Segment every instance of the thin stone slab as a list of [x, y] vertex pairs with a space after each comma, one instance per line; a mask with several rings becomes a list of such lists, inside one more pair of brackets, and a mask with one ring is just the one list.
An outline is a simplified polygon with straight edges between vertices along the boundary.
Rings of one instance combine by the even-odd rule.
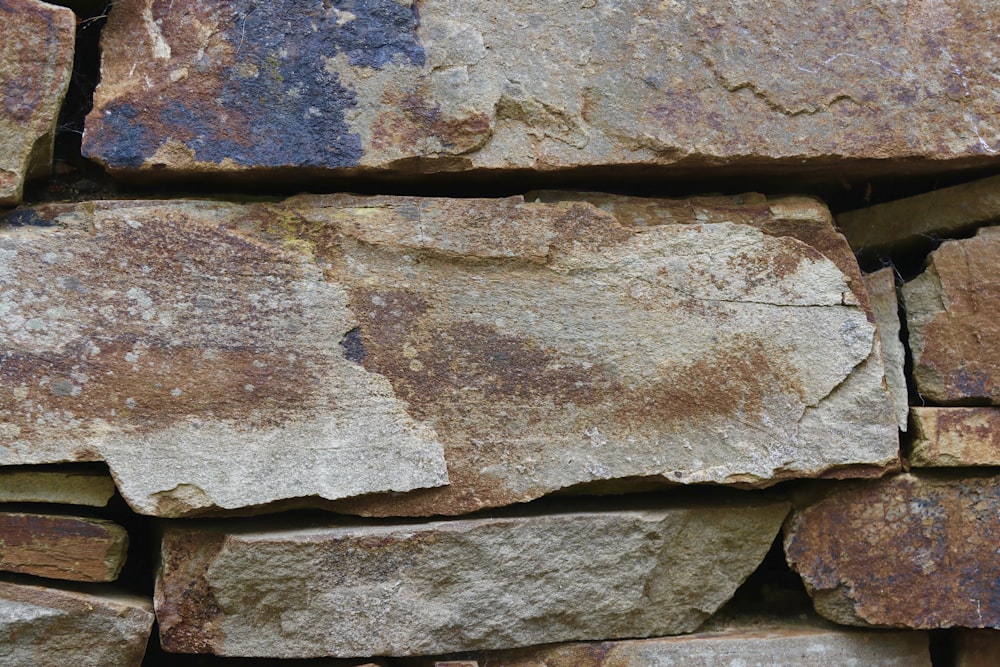
[[107, 582], [116, 580], [127, 558], [128, 535], [124, 528], [108, 520], [27, 513], [0, 512], [0, 570], [58, 579], [87, 582]]
[[915, 407], [911, 409], [915, 438], [912, 444], [909, 460], [913, 467], [1000, 466], [1000, 408], [941, 408]]
[[429, 659], [416, 661], [405, 667], [488, 667], [492, 665], [507, 667], [716, 667], [720, 665], [747, 667], [824, 667], [850, 665], [889, 667], [931, 667], [927, 633], [864, 631], [834, 626], [812, 618], [739, 618], [720, 621], [710, 620], [693, 635], [633, 640], [557, 644], [463, 656], [476, 658], [468, 661]]
[[851, 244], [858, 252], [883, 251], [908, 247], [930, 238], [960, 235], [981, 226], [1000, 223], [1000, 175], [971, 182], [840, 214], [836, 221]]
[[974, 238], [947, 241], [931, 254], [925, 271], [902, 287], [914, 367], [913, 372], [918, 391], [927, 401], [943, 405], [1000, 405], [1000, 320], [996, 316], [996, 304], [1000, 298], [1000, 227], [981, 228]]
[[23, 470], [19, 469], [8, 470], [0, 469], [0, 502], [9, 503], [48, 503], [103, 507], [107, 505], [115, 490], [114, 482], [107, 472], [83, 471], [78, 472], [61, 470], [55, 471], [32, 469]]
[[283, 658], [324, 656], [413, 655], [506, 648], [566, 640], [671, 634], [692, 631], [724, 603], [764, 557], [789, 507], [784, 502], [742, 494], [740, 498], [694, 502], [685, 507], [452, 520], [410, 524], [260, 528], [167, 526], [162, 546], [162, 565], [155, 596], [162, 645], [169, 651]]
[[901, 328], [896, 287], [896, 274], [891, 266], [865, 275], [865, 283], [874, 315], [877, 323], [884, 362], [886, 380], [891, 394], [897, 422], [901, 431], [907, 431], [909, 411], [907, 383], [904, 370], [905, 366], [906, 353], [901, 337]]
[[870, 173], [898, 170], [902, 159], [909, 169], [992, 164], [1000, 148], [1000, 93], [992, 76], [997, 39], [995, 6], [991, 0], [921, 1], [904, 5], [866, 0], [834, 0], [806, 8], [797, 0], [772, 1], [763, 13], [755, 3], [567, 0], [551, 2], [473, 0], [241, 1], [209, 0], [181, 3], [125, 0], [115, 3], [102, 37], [102, 74], [84, 139], [84, 153], [119, 173], [158, 178], [213, 174], [368, 175], [523, 169], [551, 170], [585, 166], [774, 169], [801, 171], [816, 167], [866, 167]]
[[1000, 631], [994, 630], [975, 630], [961, 629], [954, 632], [953, 648], [954, 655], [952, 664], [956, 667], [995, 667], [1000, 651]]
[[[334, 195], [298, 197], [282, 203], [244, 205], [202, 202], [108, 202], [33, 209], [37, 224], [0, 230], [0, 279], [8, 286], [0, 339], [14, 355], [0, 372], [13, 391], [0, 395], [0, 463], [104, 458], [127, 501], [140, 512], [174, 516], [306, 496], [331, 499], [370, 494], [335, 506], [343, 511], [377, 515], [458, 514], [527, 500], [586, 483], [641, 478], [667, 483], [719, 483], [763, 486], [794, 477], [875, 475], [898, 464], [898, 437], [874, 319], [858, 266], [823, 205], [809, 199], [619, 200], [614, 214], [588, 201], [460, 200]], [[668, 224], [640, 224], [636, 213], [651, 208]], [[392, 495], [375, 493], [441, 485], [449, 487]]]
[[139, 667], [142, 662], [154, 618], [150, 601], [136, 596], [85, 593], [0, 581], [0, 661], [6, 667], [36, 667], [40, 665], [112, 665], [123, 667]]
[[786, 560], [802, 577], [819, 613], [836, 623], [930, 629], [958, 626], [976, 628], [1000, 628], [1000, 555], [996, 552], [1000, 537], [1000, 476], [981, 474], [923, 470], [874, 481], [843, 483], [819, 498], [796, 498], [796, 509], [785, 528]]
[[70, 81], [73, 67], [76, 21], [71, 10], [35, 0], [0, 0], [0, 207], [15, 205], [21, 200], [25, 179], [47, 175], [52, 167], [53, 146], [59, 110]]

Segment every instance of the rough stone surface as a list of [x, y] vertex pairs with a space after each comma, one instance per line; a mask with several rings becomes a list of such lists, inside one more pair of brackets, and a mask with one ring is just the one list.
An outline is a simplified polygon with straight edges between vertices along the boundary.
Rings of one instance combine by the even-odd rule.
[[919, 467], [991, 466], [1000, 466], [1000, 409], [990, 408], [939, 408], [913, 407], [912, 412], [915, 438], [911, 446], [910, 464]]
[[1000, 651], [1000, 632], [993, 630], [968, 630], [964, 629], [956, 631], [953, 644], [955, 652], [953, 666], [958, 667], [995, 667]]
[[841, 214], [837, 216], [837, 222], [852, 246], [858, 251], [883, 251], [912, 245], [929, 237], [945, 237], [961, 234], [980, 226], [1000, 222], [1000, 175], [988, 178]]
[[730, 498], [688, 503], [686, 507], [570, 513], [523, 517], [465, 519], [401, 525], [244, 529], [167, 527], [162, 547], [162, 566], [155, 597], [162, 644], [169, 651], [269, 657], [412, 655], [504, 648], [567, 640], [691, 632], [726, 601], [762, 559], [788, 510], [786, 503], [745, 494]]
[[925, 271], [902, 288], [914, 366], [913, 374], [920, 394], [930, 402], [946, 405], [967, 405], [1000, 404], [1000, 320], [996, 316], [996, 304], [1000, 298], [1000, 264], [995, 260], [1000, 254], [1000, 228], [982, 228], [974, 238], [947, 241], [931, 254]]
[[673, 637], [602, 642], [557, 644], [473, 655], [475, 660], [468, 662], [433, 660], [414, 661], [413, 667], [489, 667], [496, 664], [505, 667], [716, 667], [720, 665], [735, 667], [827, 667], [832, 666], [931, 667], [927, 634], [917, 632], [862, 631], [833, 626], [818, 619], [787, 618], [741, 618], [722, 621], [709, 620], [696, 634]]
[[1000, 557], [996, 551], [1000, 535], [1000, 476], [925, 470], [874, 481], [843, 483], [820, 499], [796, 499], [796, 510], [785, 526], [785, 546], [788, 563], [801, 574], [818, 612], [837, 623], [930, 629], [957, 626], [979, 628], [1000, 626]]
[[0, 662], [6, 667], [36, 667], [42, 665], [59, 665], [140, 667], [154, 618], [150, 602], [143, 598], [121, 595], [96, 595], [0, 581]]
[[106, 472], [74, 472], [31, 470], [0, 470], [0, 502], [11, 503], [52, 503], [102, 507], [106, 506], [115, 491], [113, 480]]
[[[0, 394], [0, 458], [4, 464], [106, 458], [125, 498], [140, 511], [169, 516], [310, 495], [332, 498], [452, 482], [449, 487], [400, 495], [372, 495], [338, 505], [344, 511], [392, 515], [454, 514], [526, 500], [583, 483], [629, 478], [763, 485], [791, 477], [875, 475], [898, 461], [897, 431], [885, 382], [880, 346], [860, 272], [824, 207], [808, 199], [719, 201], [621, 200], [617, 216], [585, 201], [461, 200], [339, 196], [298, 197], [280, 204], [241, 205], [200, 202], [109, 202], [20, 211], [32, 225], [10, 226], [0, 232], [1, 340], [10, 360], [0, 372], [11, 392]], [[636, 211], [660, 208], [675, 224], [639, 225]]]
[[85, 136], [85, 153], [117, 171], [142, 170], [148, 176], [297, 169], [346, 173], [568, 168], [581, 165], [780, 166], [784, 169], [913, 158], [926, 164], [988, 164], [1000, 149], [1000, 95], [994, 81], [997, 17], [992, 0], [918, 1], [904, 4], [875, 0], [839, 0], [806, 6], [796, 0], [776, 0], [762, 13], [756, 3], [715, 0], [698, 3], [622, 0], [495, 3], [487, 0], [285, 0], [278, 2], [203, 0], [180, 4], [154, 0], [117, 1], [103, 35], [103, 74]]
[[879, 331], [879, 337], [884, 361], [886, 381], [891, 394], [897, 422], [902, 431], [906, 431], [909, 413], [907, 384], [904, 370], [906, 353], [901, 337], [901, 329], [896, 288], [896, 276], [893, 268], [889, 267], [865, 276], [865, 283]]
[[73, 11], [34, 0], [0, 0], [0, 207], [14, 205], [21, 200], [24, 183], [27, 178], [48, 174], [51, 168], [54, 138], [59, 110], [70, 80], [73, 64], [76, 22]]
[[88, 582], [107, 582], [115, 580], [125, 562], [129, 536], [124, 528], [110, 521], [67, 516], [2, 512], [0, 516], [0, 570], [58, 579]]

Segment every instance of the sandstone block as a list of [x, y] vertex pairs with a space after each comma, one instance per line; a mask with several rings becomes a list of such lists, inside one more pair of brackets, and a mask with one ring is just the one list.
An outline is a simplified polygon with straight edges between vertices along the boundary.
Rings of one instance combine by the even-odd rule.
[[465, 519], [414, 524], [260, 529], [167, 527], [162, 547], [162, 570], [156, 585], [156, 607], [163, 647], [172, 652], [208, 652], [224, 655], [284, 657], [391, 655], [412, 655], [505, 648], [567, 640], [690, 632], [726, 601], [763, 558], [788, 509], [784, 502], [745, 496], [737, 499], [704, 501], [685, 507], [569, 513], [522, 517]]
[[1000, 410], [993, 408], [939, 408], [913, 407], [912, 412], [915, 436], [910, 455], [910, 464], [919, 467], [989, 466], [1000, 466]]
[[[585, 483], [641, 478], [666, 483], [720, 483], [764, 486], [791, 477], [871, 475], [898, 464], [897, 435], [874, 318], [856, 262], [823, 206], [810, 200], [618, 200], [598, 205], [587, 201], [459, 200], [335, 195], [298, 197], [279, 204], [242, 205], [204, 202], [107, 202], [33, 209], [34, 223], [0, 230], [0, 279], [8, 289], [0, 340], [15, 356], [0, 369], [9, 392], [0, 393], [0, 463], [23, 463], [104, 458], [125, 497], [140, 512], [174, 516], [306, 496], [334, 499], [369, 494], [337, 505], [342, 511], [387, 515], [455, 514], [528, 500]], [[439, 486], [396, 496], [376, 493]]]
[[997, 661], [997, 657], [1000, 653], [1000, 632], [993, 630], [973, 630], [964, 629], [956, 631], [954, 644], [955, 648], [954, 667], [993, 667]]
[[973, 238], [947, 241], [931, 254], [925, 272], [902, 287], [914, 366], [913, 374], [920, 394], [929, 401], [945, 405], [976, 405], [1000, 403], [1000, 321], [995, 315], [995, 305], [1000, 297], [1000, 264], [995, 260], [1000, 254], [1000, 228], [983, 228]]
[[853, 165], [879, 172], [878, 160], [910, 159], [929, 169], [950, 160], [962, 166], [992, 163], [1000, 146], [1000, 127], [990, 122], [1000, 111], [1000, 95], [991, 76], [997, 39], [993, 26], [995, 6], [989, 0], [960, 0], [946, 5], [929, 0], [906, 6], [874, 1], [837, 0], [807, 7], [794, 0], [772, 1], [764, 13], [754, 4], [716, 0], [698, 3], [623, 0], [496, 3], [488, 0], [372, 0], [321, 2], [199, 0], [182, 5], [142, 0], [117, 1], [103, 35], [102, 77], [85, 135], [85, 152], [115, 171], [152, 177], [238, 173], [357, 174], [519, 169], [552, 170], [583, 166], [794, 168]]
[[24, 182], [28, 178], [49, 174], [51, 167], [55, 132], [60, 107], [69, 84], [73, 66], [76, 20], [71, 10], [35, 0], [0, 0], [0, 207], [17, 204], [21, 199]]
[[1000, 628], [1000, 556], [996, 553], [1000, 532], [1000, 476], [946, 473], [926, 470], [873, 481], [843, 484], [819, 499], [796, 501], [796, 510], [785, 526], [786, 560], [802, 577], [819, 613], [838, 623], [927, 629], [957, 626], [976, 628]]
[[897, 423], [902, 431], [907, 431], [909, 410], [907, 384], [904, 371], [906, 354], [901, 335], [895, 272], [893, 268], [888, 267], [865, 276], [865, 283], [874, 315], [878, 326], [879, 336], [884, 362], [886, 379], [891, 395]]
[[9, 470], [0, 469], [0, 502], [11, 503], [52, 503], [102, 507], [106, 506], [115, 491], [114, 481], [106, 472], [83, 471], [79, 472], [13, 469]]
[[837, 222], [852, 246], [859, 251], [880, 251], [907, 246], [927, 237], [954, 236], [982, 226], [1000, 222], [1000, 175], [844, 213], [837, 216]]
[[812, 619], [795, 618], [788, 619], [766, 618], [739, 618], [720, 621], [710, 620], [694, 634], [650, 639], [558, 644], [477, 654], [474, 662], [430, 660], [416, 661], [416, 667], [471, 667], [495, 665], [506, 667], [716, 667], [720, 665], [737, 665], [743, 667], [827, 667], [831, 665], [865, 665], [885, 667], [931, 667], [927, 634], [919, 632], [897, 632], [863, 631], [838, 627]]
[[40, 665], [63, 665], [140, 667], [154, 618], [150, 602], [142, 598], [122, 595], [95, 595], [0, 581], [0, 659], [6, 667], [36, 667]]
[[59, 579], [89, 582], [107, 582], [116, 580], [126, 558], [128, 539], [125, 529], [110, 521], [67, 516], [2, 512], [0, 516], [0, 570]]

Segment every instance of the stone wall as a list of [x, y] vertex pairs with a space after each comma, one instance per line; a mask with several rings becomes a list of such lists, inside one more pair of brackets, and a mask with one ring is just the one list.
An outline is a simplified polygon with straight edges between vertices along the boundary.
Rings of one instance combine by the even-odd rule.
[[997, 13], [989, 0], [738, 3], [599, 0], [495, 3], [476, 0], [77, 1], [0, 0], [0, 661], [5, 665], [295, 665], [633, 667], [652, 665], [993, 665], [1000, 650], [1000, 477], [1000, 276], [1000, 119]]

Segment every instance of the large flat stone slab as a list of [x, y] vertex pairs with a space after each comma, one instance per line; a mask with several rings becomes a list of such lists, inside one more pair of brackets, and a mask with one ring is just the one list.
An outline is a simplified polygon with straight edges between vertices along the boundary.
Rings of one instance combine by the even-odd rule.
[[720, 621], [710, 620], [694, 634], [650, 639], [555, 644], [511, 650], [460, 655], [470, 660], [433, 659], [415, 660], [412, 667], [488, 667], [492, 665], [508, 667], [715, 667], [722, 665], [749, 667], [827, 667], [831, 665], [877, 665], [881, 667], [931, 667], [927, 633], [867, 631], [838, 627], [810, 618], [787, 618], [737, 618]]
[[11, 503], [51, 503], [103, 507], [107, 505], [115, 490], [114, 481], [106, 471], [101, 472], [90, 470], [78, 471], [23, 469], [0, 469], [0, 502]]
[[116, 1], [103, 36], [101, 81], [85, 135], [85, 153], [117, 172], [154, 178], [251, 172], [268, 177], [285, 170], [300, 175], [560, 169], [582, 166], [771, 167], [798, 172], [817, 166], [872, 166], [876, 161], [907, 160], [907, 168], [992, 164], [1000, 147], [1000, 127], [990, 121], [1000, 112], [1000, 95], [992, 78], [995, 8], [989, 0], [961, 0], [947, 4], [924, 0], [904, 6], [875, 0], [837, 0], [806, 8], [794, 0], [769, 3], [766, 13], [754, 4], [717, 0], [699, 3], [621, 0], [496, 3], [488, 0], [384, 0], [280, 2], [201, 0], [180, 5], [146, 0]]
[[25, 179], [49, 174], [52, 165], [53, 145], [60, 106], [69, 84], [73, 66], [76, 20], [71, 10], [35, 0], [0, 0], [0, 122], [0, 207], [15, 205], [21, 200]]
[[912, 466], [923, 467], [1000, 466], [1000, 408], [945, 408], [913, 407], [912, 412], [915, 438], [912, 443], [909, 460]]
[[156, 608], [162, 644], [168, 651], [268, 657], [411, 655], [506, 648], [565, 640], [689, 633], [724, 603], [764, 557], [786, 513], [787, 503], [739, 493], [740, 498], [693, 502], [684, 507], [470, 519], [381, 526], [352, 525], [270, 529], [167, 526], [162, 547], [162, 570], [156, 586]]
[[140, 667], [154, 618], [150, 601], [134, 596], [85, 593], [0, 581], [0, 659], [6, 667], [35, 667], [39, 665], [112, 665], [124, 667]]
[[967, 405], [1000, 404], [1000, 321], [995, 315], [995, 305], [1000, 297], [1000, 227], [981, 228], [974, 238], [947, 241], [931, 254], [925, 271], [902, 287], [914, 367], [913, 373], [919, 393], [930, 402], [945, 405]]
[[[387, 515], [455, 514], [528, 500], [583, 483], [639, 478], [668, 483], [716, 483], [764, 486], [792, 477], [874, 475], [898, 463], [897, 432], [874, 320], [858, 266], [823, 205], [807, 199], [621, 200], [597, 205], [586, 201], [460, 200], [335, 195], [299, 197], [280, 204], [239, 205], [204, 202], [108, 202], [36, 209], [37, 224], [0, 231], [0, 277], [6, 289], [0, 339], [16, 356], [2, 370], [9, 393], [0, 395], [0, 463], [101, 458], [107, 460], [125, 498], [141, 512], [172, 516], [306, 496], [330, 499], [369, 494], [337, 505], [343, 511]], [[375, 493], [446, 484], [451, 486], [393, 495]], [[642, 225], [636, 211], [658, 212]]]
[[1000, 478], [996, 475], [922, 470], [874, 481], [845, 483], [818, 499], [796, 499], [796, 510], [785, 526], [785, 546], [788, 563], [801, 575], [819, 613], [838, 623], [928, 629], [953, 627], [1000, 628], [1000, 557], [996, 551], [1000, 533]]
[[108, 520], [17, 512], [0, 512], [0, 570], [58, 579], [87, 582], [107, 582], [116, 580], [127, 558], [128, 535], [124, 528]]

